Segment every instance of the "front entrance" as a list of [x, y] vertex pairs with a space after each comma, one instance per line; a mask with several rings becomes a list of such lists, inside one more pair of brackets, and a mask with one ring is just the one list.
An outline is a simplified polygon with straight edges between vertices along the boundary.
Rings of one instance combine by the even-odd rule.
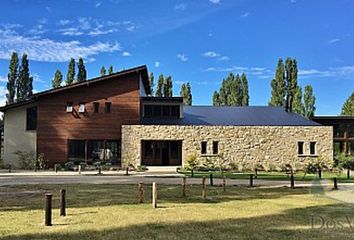
[[151, 166], [177, 166], [182, 164], [182, 141], [178, 140], [179, 141], [166, 141], [146, 140], [142, 140], [141, 144], [142, 148], [142, 165]]

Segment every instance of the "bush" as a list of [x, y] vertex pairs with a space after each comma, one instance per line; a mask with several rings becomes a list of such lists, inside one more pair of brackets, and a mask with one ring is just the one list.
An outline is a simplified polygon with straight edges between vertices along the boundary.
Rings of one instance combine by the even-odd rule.
[[16, 151], [15, 153], [19, 158], [19, 164], [21, 169], [30, 170], [36, 170], [43, 169], [46, 167], [45, 163], [46, 163], [43, 153], [38, 154], [37, 158], [34, 153], [35, 152]]
[[186, 161], [186, 168], [192, 172], [192, 177], [193, 175], [193, 173], [195, 169], [199, 166], [200, 162], [199, 162], [197, 154], [190, 154], [192, 155], [188, 155]]

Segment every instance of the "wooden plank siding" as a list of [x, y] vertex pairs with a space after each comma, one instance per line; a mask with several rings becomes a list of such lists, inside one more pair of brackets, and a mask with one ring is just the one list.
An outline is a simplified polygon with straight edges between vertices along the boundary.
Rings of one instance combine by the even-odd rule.
[[[89, 140], [105, 140], [103, 139], [117, 140], [121, 140], [121, 126], [124, 124], [139, 124], [140, 112], [139, 77], [137, 73], [132, 73], [127, 75], [117, 77], [94, 83], [89, 83], [86, 85], [51, 94], [38, 99], [37, 105], [38, 109], [37, 130], [37, 153], [43, 153], [50, 167], [57, 163], [64, 163], [67, 161], [68, 149], [68, 139]], [[67, 102], [73, 102], [74, 113], [66, 113], [66, 107]], [[78, 113], [79, 105], [81, 102], [85, 103], [85, 114]], [[105, 113], [105, 102], [111, 102], [111, 109], [110, 113]], [[99, 102], [99, 113], [94, 113], [93, 102]]]

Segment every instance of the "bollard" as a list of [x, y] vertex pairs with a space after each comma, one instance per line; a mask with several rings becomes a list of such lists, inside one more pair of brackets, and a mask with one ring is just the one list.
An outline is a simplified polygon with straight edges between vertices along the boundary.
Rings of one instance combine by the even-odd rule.
[[183, 177], [182, 182], [182, 196], [185, 197], [186, 195], [186, 177]]
[[152, 185], [152, 206], [153, 208], [157, 208], [157, 187], [156, 182], [153, 182]]
[[322, 179], [322, 173], [321, 169], [318, 170], [319, 178], [320, 179]]
[[347, 179], [350, 179], [350, 169], [348, 167], [347, 172]]
[[60, 216], [66, 216], [66, 191], [65, 189], [61, 189], [60, 192]]
[[9, 163], [8, 168], [9, 173], [13, 172], [12, 171], [12, 165], [10, 164]]
[[223, 190], [223, 192], [226, 192], [226, 179], [224, 175], [223, 177], [222, 181], [223, 180], [222, 184]]
[[214, 174], [210, 173], [210, 185], [213, 186], [213, 175]]
[[206, 184], [205, 181], [206, 183], [205, 179], [206, 180], [204, 176], [202, 178], [202, 199], [205, 200], [206, 196]]
[[47, 193], [46, 195], [45, 193], [45, 226], [52, 226], [52, 195], [51, 193]]
[[58, 167], [56, 163], [54, 166], [54, 170], [56, 174], [58, 171]]
[[99, 175], [103, 174], [101, 173], [102, 169], [100, 165], [98, 168], [98, 175]]
[[[78, 168], [78, 174], [81, 174], [81, 165], [79, 165]], [[99, 174], [100, 174], [100, 173], [99, 172]]]
[[250, 187], [253, 187], [254, 186], [253, 181], [253, 174], [250, 174]]
[[291, 189], [295, 189], [294, 176], [292, 172], [290, 177], [291, 185]]
[[255, 174], [254, 178], [257, 179], [258, 175], [258, 170], [259, 169], [255, 168]]
[[337, 179], [335, 176], [333, 180], [334, 182], [334, 190], [338, 190], [338, 184]]
[[143, 203], [144, 201], [144, 190], [143, 183], [139, 183], [138, 186], [138, 194], [139, 198], [138, 201], [139, 203]]

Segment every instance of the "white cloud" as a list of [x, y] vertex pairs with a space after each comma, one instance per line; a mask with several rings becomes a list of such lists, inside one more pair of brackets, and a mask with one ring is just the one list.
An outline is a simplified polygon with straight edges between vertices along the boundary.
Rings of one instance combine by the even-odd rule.
[[211, 2], [213, 4], [219, 4], [220, 2], [220, 0], [209, 0], [209, 2]]
[[45, 18], [42, 18], [38, 20], [39, 23], [44, 25], [45, 24], [49, 23], [47, 22], [49, 21]]
[[7, 90], [5, 86], [0, 86], [0, 106], [4, 106], [6, 103], [6, 96]]
[[184, 62], [189, 60], [188, 59], [186, 55], [184, 54], [177, 54], [177, 58], [178, 58], [182, 61]]
[[231, 59], [227, 56], [220, 56], [222, 57], [218, 58], [218, 60], [224, 61], [229, 60]]
[[244, 73], [248, 75], [252, 75], [257, 77], [258, 78], [262, 78], [262, 79], [266, 78], [271, 79], [271, 75], [274, 73], [272, 71], [266, 68], [262, 67], [252, 67], [236, 66], [233, 66], [229, 67], [211, 67], [204, 69], [204, 71], [209, 72], [234, 72], [240, 74], [240, 73]]
[[314, 77], [319, 77], [344, 78], [353, 78], [354, 76], [354, 66], [343, 66], [341, 67], [332, 67], [325, 70], [311, 69], [300, 69], [298, 73], [299, 76], [301, 76], [305, 78]]
[[297, 3], [297, 0], [291, 0], [289, 1], [293, 4]]
[[158, 68], [160, 66], [160, 62], [156, 61], [155, 63], [155, 67]]
[[179, 11], [184, 11], [186, 9], [187, 5], [188, 4], [182, 3], [178, 4], [177, 3], [174, 7], [174, 10]]
[[242, 14], [241, 17], [243, 18], [247, 18], [250, 14], [250, 12], [246, 12]]
[[28, 34], [38, 36], [36, 35], [40, 35], [48, 31], [42, 24], [37, 24], [39, 25], [36, 25], [30, 29], [27, 33]]
[[59, 19], [58, 25], [62, 26], [69, 25], [67, 24], [71, 23], [71, 21], [67, 19], [61, 19], [60, 21]]
[[7, 82], [7, 80], [8, 80], [6, 76], [0, 76], [0, 82]]
[[98, 2], [96, 2], [95, 7], [97, 8], [101, 6], [102, 2], [100, 1]]
[[107, 42], [97, 42], [86, 46], [79, 41], [59, 41], [38, 37], [29, 37], [23, 36], [11, 30], [3, 30], [0, 28], [0, 49], [0, 59], [9, 59], [11, 52], [16, 51], [20, 53], [26, 52], [31, 60], [50, 62], [64, 62], [68, 60], [72, 57], [76, 58], [79, 57], [83, 57], [84, 59], [92, 61], [95, 55], [105, 52], [114, 52], [122, 50], [118, 42], [111, 43]]
[[329, 39], [328, 44], [333, 44], [338, 42], [342, 39], [336, 38], [330, 40]]
[[178, 80], [173, 82], [177, 85], [181, 85], [185, 83], [185, 81], [178, 81]]
[[209, 52], [205, 52], [203, 55], [203, 56], [212, 58], [220, 56], [220, 54], [213, 51], [207, 51]]
[[122, 53], [122, 56], [127, 57], [131, 56], [131, 54], [129, 52], [125, 51]]
[[136, 26], [130, 26], [126, 27], [126, 30], [132, 32], [136, 30]]

